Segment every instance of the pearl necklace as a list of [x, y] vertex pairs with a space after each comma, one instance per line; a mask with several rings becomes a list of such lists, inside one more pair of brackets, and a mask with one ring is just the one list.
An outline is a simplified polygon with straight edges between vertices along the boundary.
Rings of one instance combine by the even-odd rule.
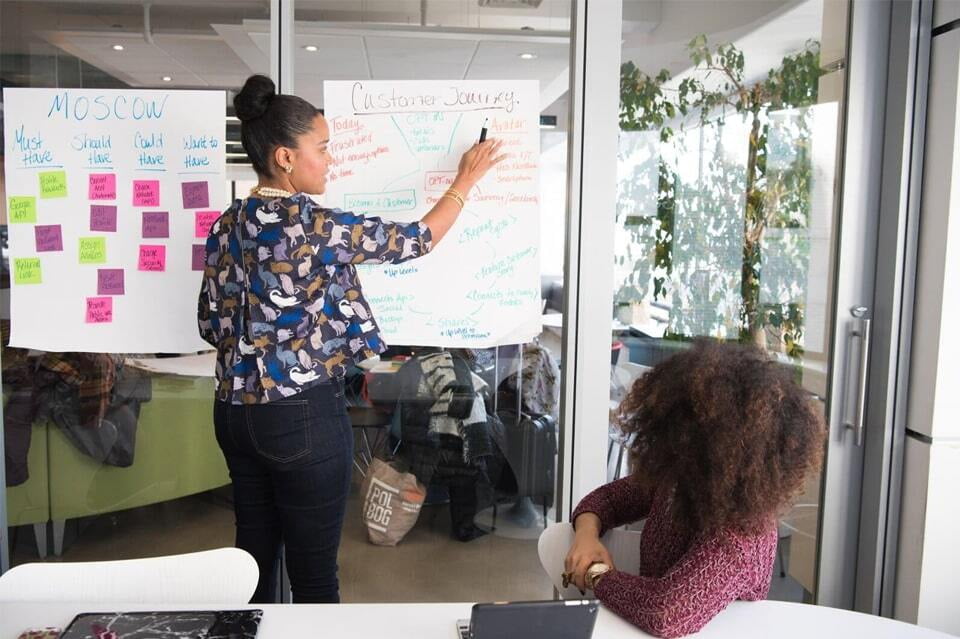
[[292, 196], [292, 192], [281, 189], [271, 187], [257, 186], [251, 189], [251, 194], [258, 195], [268, 198], [288, 198]]

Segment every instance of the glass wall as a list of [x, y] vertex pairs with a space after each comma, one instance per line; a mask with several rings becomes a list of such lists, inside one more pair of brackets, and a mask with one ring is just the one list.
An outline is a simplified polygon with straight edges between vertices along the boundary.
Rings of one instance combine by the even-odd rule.
[[[13, 565], [40, 559], [103, 560], [171, 554], [233, 545], [234, 528], [226, 468], [212, 431], [213, 362], [211, 353], [67, 353], [9, 348], [11, 271], [7, 245], [8, 199], [22, 185], [9, 183], [0, 187], [0, 215], [3, 265], [0, 288], [6, 477], [5, 485]], [[211, 186], [209, 208], [224, 209], [231, 194], [248, 188], [254, 176], [238, 147], [239, 129], [230, 107], [232, 94], [252, 72], [269, 72], [270, 1], [218, 2], [54, 2], [0, 1], [0, 86], [76, 89], [226, 89], [225, 135], [228, 142], [226, 184]], [[140, 213], [118, 200], [116, 213], [121, 223]], [[2, 148], [11, 154], [15, 141], [7, 139]]]
[[[473, 1], [357, 2], [298, 0], [295, 6], [295, 92], [328, 111], [335, 164], [325, 204], [403, 221], [419, 219], [444, 191], [415, 184], [407, 173], [416, 161], [438, 175], [450, 175], [486, 120], [490, 137], [502, 138], [512, 157], [472, 190], [460, 219], [422, 269], [442, 269], [451, 291], [477, 281], [475, 300], [486, 302], [484, 313], [507, 312], [518, 301], [534, 300], [543, 319], [525, 338], [491, 337], [487, 344], [441, 340], [445, 331], [412, 337], [405, 326], [418, 310], [395, 292], [426, 273], [388, 272], [388, 287], [377, 286], [376, 275], [364, 270], [360, 274], [391, 349], [367, 372], [355, 371], [351, 412], [361, 442], [340, 555], [343, 601], [454, 601], [552, 598], [552, 586], [539, 564], [536, 540], [548, 521], [555, 520], [553, 506], [559, 472], [557, 452], [560, 386], [567, 146], [566, 107], [569, 78], [571, 3], [567, 0], [544, 0], [535, 7], [484, 5]], [[534, 81], [526, 120], [497, 110], [432, 109], [417, 103], [394, 109], [385, 123], [325, 101], [323, 81], [347, 81], [346, 92], [386, 86], [392, 97], [411, 87], [401, 81], [414, 81], [421, 92], [432, 81], [470, 93], [489, 90], [482, 82], [497, 81], [500, 91], [524, 91], [522, 82]], [[426, 489], [426, 500], [414, 527], [393, 547], [372, 545], [369, 477], [372, 457], [391, 459], [398, 469], [413, 473]], [[472, 419], [492, 444], [481, 457], [465, 456], [463, 431], [449, 430], [450, 420], [435, 413], [438, 396], [423, 382], [425, 369], [438, 360], [468, 369], [476, 394]], [[373, 191], [377, 198], [400, 190], [417, 194], [418, 207], [378, 207], [372, 197], [356, 198], [354, 190]], [[458, 327], [476, 307], [451, 306], [423, 321]], [[531, 211], [516, 201], [539, 203], [539, 218], [518, 219]], [[408, 152], [416, 159], [409, 165], [391, 164], [390, 158]], [[502, 248], [520, 239], [530, 246], [515, 253]], [[504, 207], [490, 207], [492, 197], [503, 198]], [[531, 160], [539, 153], [539, 174]], [[356, 178], [348, 189], [337, 184]]]
[[[465, 213], [437, 255], [526, 242], [531, 246], [480, 265], [474, 298], [508, 315], [516, 305], [534, 306], [519, 337], [492, 336], [482, 347], [466, 348], [451, 338], [440, 344], [389, 339], [411, 309], [379, 299], [373, 305], [391, 348], [380, 360], [352, 370], [347, 380], [356, 440], [355, 473], [341, 553], [341, 588], [344, 601], [447, 601], [550, 598], [553, 590], [537, 559], [536, 540], [547, 523], [556, 519], [559, 425], [567, 148], [566, 113], [570, 52], [570, 0], [545, 0], [532, 8], [486, 7], [474, 2], [357, 2], [297, 0], [293, 40], [280, 45], [295, 52], [294, 92], [324, 108], [323, 81], [435, 80], [522, 83], [524, 119], [492, 114], [487, 121], [490, 137], [502, 138], [512, 157], [469, 195]], [[170, 554], [234, 544], [233, 514], [227, 474], [212, 428], [212, 353], [61, 353], [10, 347], [10, 258], [6, 237], [6, 208], [13, 185], [3, 187], [2, 351], [7, 502], [13, 565], [40, 559], [105, 560]], [[210, 208], [225, 208], [228, 197], [243, 197], [256, 181], [239, 141], [239, 123], [232, 113], [232, 97], [251, 73], [270, 73], [270, 2], [0, 2], [0, 83], [3, 87], [226, 90], [226, 181], [222, 203], [210, 201]], [[364, 486], [376, 456], [415, 474], [424, 490], [424, 505], [415, 526], [396, 547], [371, 545], [363, 514]], [[442, 188], [467, 144], [454, 134], [461, 120], [471, 142], [484, 124], [464, 113], [419, 113], [425, 122], [400, 122], [420, 151], [446, 141], [446, 152], [430, 170]], [[470, 418], [432, 419], [435, 398], [420, 383], [423, 366], [430, 359], [453, 365], [469, 384]], [[365, 136], [334, 131], [335, 177], [346, 175]], [[468, 334], [463, 308], [438, 319], [449, 336]], [[391, 216], [402, 221], [423, 215], [443, 191], [418, 192], [420, 207]], [[487, 448], [472, 458], [463, 450], [467, 425]], [[496, 210], [496, 224], [479, 217], [476, 211]], [[140, 214], [119, 204], [118, 216]], [[370, 212], [332, 199], [328, 204]], [[443, 272], [435, 290], [444, 295]], [[492, 210], [491, 197], [505, 204]], [[402, 181], [386, 190], [408, 188]]]
[[[744, 2], [691, 2], [624, 2], [618, 188], [611, 377], [611, 402], [615, 408], [639, 375], [699, 337], [760, 345], [790, 369], [822, 406], [826, 401], [834, 233], [837, 229], [836, 189], [848, 3], [835, 0]], [[815, 590], [818, 514], [821, 476], [812, 477], [794, 508], [779, 521], [779, 544], [770, 598], [810, 602]], [[629, 473], [619, 431], [610, 425], [608, 479]]]

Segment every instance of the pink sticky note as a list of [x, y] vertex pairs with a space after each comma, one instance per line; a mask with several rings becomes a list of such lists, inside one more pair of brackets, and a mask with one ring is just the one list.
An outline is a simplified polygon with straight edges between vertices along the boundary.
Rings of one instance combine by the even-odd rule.
[[186, 182], [181, 184], [182, 190], [183, 208], [188, 209], [204, 208], [209, 206], [208, 182]]
[[97, 295], [124, 295], [124, 269], [98, 269], [98, 280]]
[[169, 216], [168, 212], [144, 212], [142, 215], [142, 238], [169, 238]]
[[116, 174], [91, 174], [89, 178], [88, 199], [93, 200], [112, 200], [116, 199]]
[[91, 205], [90, 210], [90, 231], [99, 231], [116, 232], [117, 224], [117, 207], [112, 205]]
[[222, 215], [216, 211], [197, 211], [195, 214], [195, 238], [205, 238], [207, 237], [214, 222]]
[[192, 271], [201, 271], [205, 269], [206, 253], [204, 244], [194, 244], [192, 247]]
[[166, 255], [164, 245], [140, 245], [138, 265], [138, 270], [143, 271], [165, 271]]
[[61, 225], [38, 225], [34, 227], [37, 252], [58, 251], [63, 251]]
[[86, 323], [108, 323], [112, 322], [113, 300], [111, 297], [88, 297], [86, 300]]
[[147, 206], [159, 206], [159, 180], [135, 180], [133, 183], [133, 205], [142, 207]]

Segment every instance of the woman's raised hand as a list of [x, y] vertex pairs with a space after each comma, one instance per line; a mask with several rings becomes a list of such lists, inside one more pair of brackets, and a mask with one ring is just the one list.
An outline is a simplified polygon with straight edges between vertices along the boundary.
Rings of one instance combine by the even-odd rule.
[[460, 160], [456, 182], [465, 183], [468, 189], [475, 184], [494, 166], [507, 158], [507, 154], [499, 154], [502, 144], [502, 140], [494, 139], [489, 139], [483, 142], [474, 145], [464, 153]]

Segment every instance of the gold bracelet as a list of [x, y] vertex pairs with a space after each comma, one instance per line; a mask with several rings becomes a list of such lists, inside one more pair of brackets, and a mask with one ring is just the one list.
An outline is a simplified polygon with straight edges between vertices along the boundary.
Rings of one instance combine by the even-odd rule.
[[453, 188], [448, 188], [446, 192], [451, 194], [463, 201], [465, 200], [465, 195]]
[[464, 209], [464, 204], [463, 200], [456, 196], [448, 193], [444, 193], [440, 198], [449, 198], [453, 200], [459, 204], [460, 209]]
[[455, 199], [463, 205], [465, 201], [463, 195], [458, 191], [454, 189], [449, 189], [443, 194], [450, 197]]

